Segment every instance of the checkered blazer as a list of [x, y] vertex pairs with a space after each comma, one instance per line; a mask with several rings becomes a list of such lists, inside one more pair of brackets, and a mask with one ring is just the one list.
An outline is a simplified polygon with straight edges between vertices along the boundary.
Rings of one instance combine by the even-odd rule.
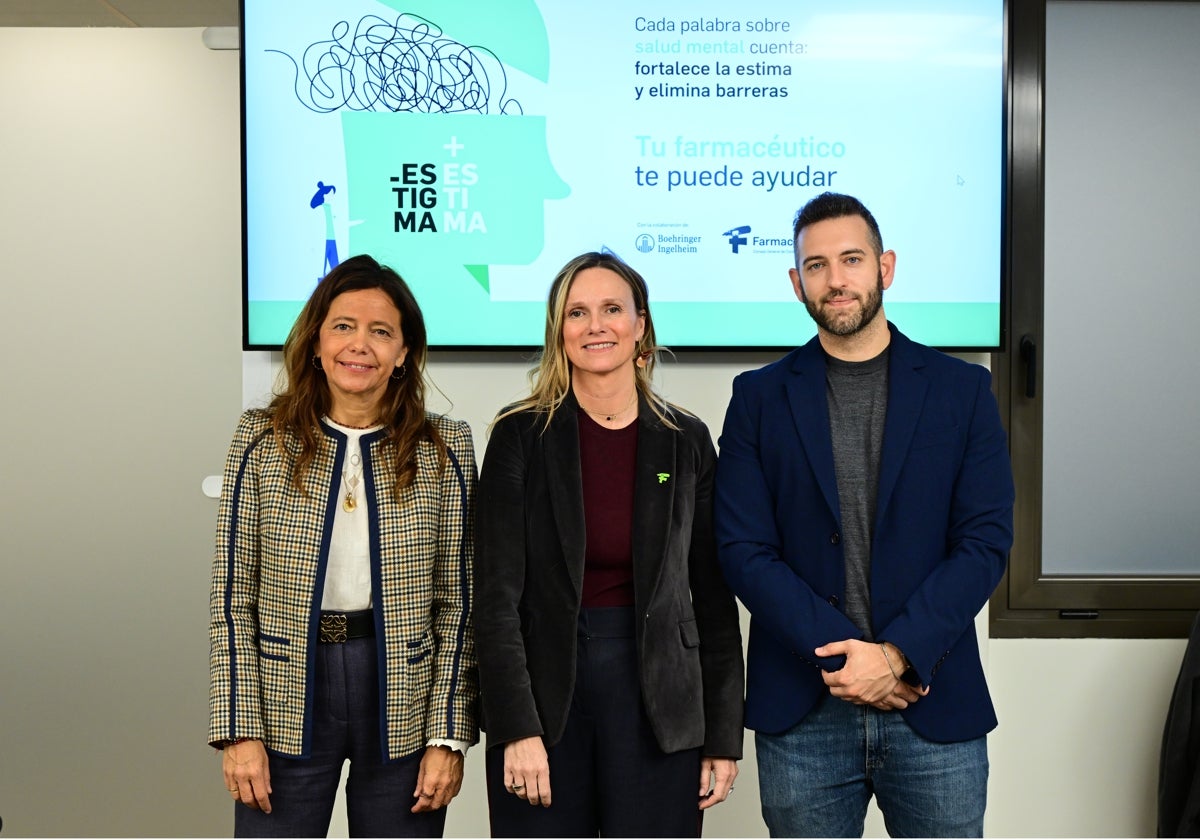
[[[316, 639], [330, 539], [347, 437], [323, 423], [320, 447], [306, 477], [307, 496], [294, 488], [290, 463], [280, 450], [265, 411], [248, 411], [241, 417], [224, 469], [210, 593], [210, 743], [243, 737], [262, 739], [270, 752], [305, 758], [311, 750]], [[476, 471], [471, 431], [466, 423], [429, 415], [450, 450], [445, 470], [439, 470], [436, 448], [426, 440], [418, 445], [416, 478], [396, 502], [392, 450], [379, 431], [362, 436], [363, 476], [369, 518], [372, 594], [381, 680], [381, 747], [389, 761], [413, 754], [435, 738], [476, 742], [478, 685], [470, 613], [473, 553], [472, 527]]]

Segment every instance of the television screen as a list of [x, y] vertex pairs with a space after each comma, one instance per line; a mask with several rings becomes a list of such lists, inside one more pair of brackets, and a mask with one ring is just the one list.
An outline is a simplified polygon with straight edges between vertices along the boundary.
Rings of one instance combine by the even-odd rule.
[[746, 0], [740, 3], [611, 0], [587, 4], [564, 0], [242, 0], [245, 347], [278, 348], [317, 281], [346, 256], [367, 252], [397, 270], [411, 285], [426, 316], [431, 346], [447, 348], [519, 348], [541, 344], [546, 293], [558, 268], [580, 252], [607, 249], [647, 277], [659, 342], [674, 349], [792, 347], [816, 330], [791, 291], [792, 221], [799, 206], [825, 189], [857, 195], [872, 210], [897, 261], [894, 283], [884, 297], [888, 317], [913, 338], [942, 348], [990, 350], [1000, 345], [1004, 70], [1004, 0]]

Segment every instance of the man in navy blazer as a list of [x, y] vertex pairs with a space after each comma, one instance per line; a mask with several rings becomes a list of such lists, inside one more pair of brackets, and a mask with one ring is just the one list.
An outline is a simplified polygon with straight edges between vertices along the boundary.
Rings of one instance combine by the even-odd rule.
[[789, 271], [795, 293], [817, 324], [817, 337], [777, 362], [736, 377], [721, 439], [714, 511], [720, 561], [728, 583], [751, 613], [746, 722], [755, 731], [763, 815], [773, 836], [861, 836], [868, 802], [875, 795], [891, 836], [981, 836], [987, 784], [986, 734], [997, 724], [979, 658], [973, 620], [1001, 578], [1012, 539], [1013, 483], [1005, 436], [986, 370], [914, 343], [885, 320], [881, 297], [893, 280], [897, 255], [884, 249], [876, 220], [856, 198], [826, 192], [804, 205], [794, 221], [796, 268]]

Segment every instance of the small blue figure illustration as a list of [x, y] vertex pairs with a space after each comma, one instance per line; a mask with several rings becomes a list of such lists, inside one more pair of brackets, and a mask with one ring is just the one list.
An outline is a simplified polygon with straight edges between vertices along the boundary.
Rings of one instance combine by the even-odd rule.
[[320, 277], [324, 277], [326, 273], [336, 267], [339, 262], [337, 251], [336, 235], [334, 228], [332, 207], [326, 196], [336, 192], [336, 187], [332, 185], [326, 185], [318, 180], [317, 190], [310, 201], [310, 207], [314, 209], [320, 207], [324, 210], [325, 222], [325, 248], [323, 265]]

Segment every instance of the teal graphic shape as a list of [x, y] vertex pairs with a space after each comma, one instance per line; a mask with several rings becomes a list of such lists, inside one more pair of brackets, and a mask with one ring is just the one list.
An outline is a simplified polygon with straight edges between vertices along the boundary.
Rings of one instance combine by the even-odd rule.
[[[397, 269], [410, 285], [426, 312], [452, 312], [452, 322], [429, 323], [429, 331], [439, 344], [487, 343], [493, 331], [499, 344], [506, 331], [519, 324], [518, 334], [529, 334], [531, 345], [539, 340], [543, 303], [505, 304], [489, 300], [489, 268], [494, 265], [527, 265], [543, 254], [546, 200], [565, 198], [571, 191], [553, 168], [547, 150], [545, 117], [535, 116], [462, 114], [340, 113], [347, 170], [348, 215], [357, 222], [349, 229], [349, 254], [368, 253]], [[552, 278], [539, 281], [533, 297], [542, 298]]]
[[547, 151], [545, 118], [539, 116], [341, 113], [347, 168], [350, 217], [361, 222], [350, 229], [350, 251], [357, 253], [402, 247], [406, 253], [426, 254], [462, 265], [526, 264], [536, 258], [543, 248], [545, 199], [564, 198], [571, 192], [552, 167]]

